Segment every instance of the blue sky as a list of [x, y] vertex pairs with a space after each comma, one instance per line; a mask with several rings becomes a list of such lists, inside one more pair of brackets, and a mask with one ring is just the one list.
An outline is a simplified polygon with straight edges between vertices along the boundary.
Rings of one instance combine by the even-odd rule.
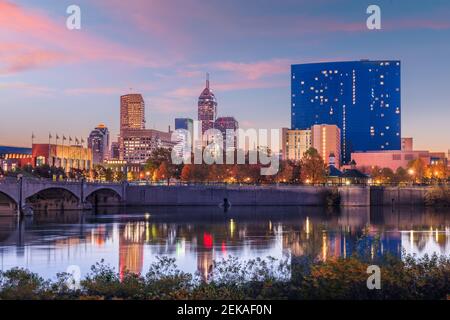
[[[446, 1], [358, 1], [248, 0], [244, 1], [188, 0], [145, 1], [93, 0], [0, 0], [0, 144], [26, 146], [30, 144], [31, 131], [35, 132], [37, 140], [46, 141], [49, 132], [84, 137], [99, 123], [104, 122], [117, 136], [119, 120], [119, 95], [132, 91], [142, 93], [146, 100], [147, 127], [166, 130], [175, 117], [196, 117], [197, 98], [204, 86], [206, 72], [211, 73], [211, 86], [217, 96], [219, 115], [234, 115], [242, 127], [269, 128], [288, 127], [290, 122], [290, 64], [338, 60], [379, 59], [400, 59], [402, 63], [402, 116], [403, 136], [414, 136], [417, 149], [444, 151], [450, 148], [450, 88], [449, 83], [450, 61], [450, 3]], [[80, 5], [82, 14], [82, 30], [68, 31], [65, 26], [66, 8], [72, 4]], [[366, 9], [372, 3], [381, 7], [382, 29], [373, 31], [366, 28]]]

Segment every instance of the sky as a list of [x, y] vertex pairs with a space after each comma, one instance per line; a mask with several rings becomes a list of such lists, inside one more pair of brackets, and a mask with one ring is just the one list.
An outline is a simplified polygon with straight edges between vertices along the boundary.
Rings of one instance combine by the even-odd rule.
[[[48, 142], [48, 133], [85, 138], [97, 124], [104, 123], [110, 128], [114, 141], [118, 135], [120, 95], [135, 92], [142, 93], [145, 99], [147, 127], [165, 130], [174, 126], [175, 117], [197, 117], [197, 99], [205, 85], [205, 72], [210, 73], [212, 89], [217, 97], [219, 116], [233, 115], [243, 128], [275, 128], [288, 127], [290, 123], [290, 64], [368, 59], [402, 60], [402, 136], [415, 138], [415, 149], [442, 151], [450, 149], [450, 1], [388, 0], [382, 1], [346, 0], [145, 0], [0, 0], [0, 145], [30, 146], [33, 131], [37, 142]], [[67, 7], [73, 3], [81, 7], [81, 30], [66, 29]], [[366, 27], [367, 7], [375, 3], [381, 8], [381, 30], [370, 30]]]

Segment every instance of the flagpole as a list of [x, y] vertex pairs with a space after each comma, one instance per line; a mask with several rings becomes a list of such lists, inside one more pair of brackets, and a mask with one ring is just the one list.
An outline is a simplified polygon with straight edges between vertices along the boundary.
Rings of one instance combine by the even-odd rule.
[[64, 170], [66, 169], [65, 164], [65, 149], [64, 142], [66, 139], [64, 134], [63, 133], [62, 142], [62, 151], [63, 155], [62, 166]]
[[52, 137], [50, 132], [49, 131], [49, 136], [48, 151], [48, 164], [50, 167], [50, 161], [51, 145], [51, 139]]

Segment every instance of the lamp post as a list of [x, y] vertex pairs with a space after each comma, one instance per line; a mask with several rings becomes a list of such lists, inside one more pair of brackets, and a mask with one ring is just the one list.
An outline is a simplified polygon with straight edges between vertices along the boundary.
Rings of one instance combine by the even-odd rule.
[[415, 180], [414, 177], [415, 173], [414, 168], [413, 170], [412, 168], [408, 170], [408, 173], [411, 177], [411, 181], [412, 185], [413, 185], [415, 181], [413, 180]]

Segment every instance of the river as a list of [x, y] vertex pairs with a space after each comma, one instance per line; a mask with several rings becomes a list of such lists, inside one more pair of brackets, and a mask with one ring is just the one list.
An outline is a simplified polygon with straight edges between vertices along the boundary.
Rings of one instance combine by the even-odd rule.
[[147, 207], [143, 208], [111, 209], [93, 213], [85, 212], [39, 212], [20, 221], [15, 217], [0, 217], [0, 270], [7, 270], [16, 266], [26, 268], [46, 278], [55, 279], [56, 273], [66, 271], [71, 266], [77, 266], [83, 275], [89, 274], [91, 265], [102, 260], [121, 272], [126, 269], [138, 273], [145, 273], [158, 256], [173, 257], [181, 270], [193, 273], [197, 271], [205, 276], [211, 268], [212, 262], [230, 256], [236, 256], [242, 259], [271, 256], [280, 259], [306, 255], [319, 260], [324, 260], [339, 256], [348, 257], [357, 247], [358, 240], [364, 235], [366, 240], [381, 239], [373, 254], [388, 252], [400, 257], [405, 253], [420, 256], [427, 254], [450, 254], [450, 209], [440, 210], [421, 208], [344, 208], [337, 211], [313, 207], [233, 207], [226, 211], [217, 207]]

